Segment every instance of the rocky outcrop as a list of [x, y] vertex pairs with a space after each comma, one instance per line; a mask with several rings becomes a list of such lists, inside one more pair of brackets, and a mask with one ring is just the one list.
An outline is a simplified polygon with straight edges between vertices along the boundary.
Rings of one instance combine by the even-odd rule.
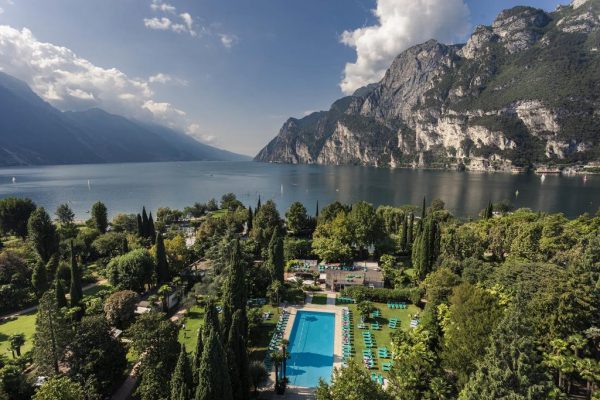
[[302, 119], [289, 119], [277, 136], [255, 158], [260, 161], [295, 163], [354, 164], [388, 167], [457, 167], [481, 170], [509, 170], [526, 168], [545, 163], [571, 163], [595, 160], [600, 152], [600, 58], [597, 54], [599, 46], [600, 0], [576, 0], [572, 5], [560, 7], [553, 14], [529, 7], [518, 7], [502, 12], [490, 26], [478, 26], [465, 45], [445, 45], [432, 40], [408, 49], [396, 58], [381, 81], [336, 102], [329, 111], [316, 113]]

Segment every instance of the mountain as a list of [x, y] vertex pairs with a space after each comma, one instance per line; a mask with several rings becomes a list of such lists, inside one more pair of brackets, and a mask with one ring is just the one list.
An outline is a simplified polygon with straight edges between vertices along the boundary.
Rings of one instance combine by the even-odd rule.
[[433, 167], [478, 170], [513, 170], [545, 165], [569, 165], [600, 161], [600, 0], [577, 0], [567, 6], [560, 6], [552, 13], [529, 7], [517, 7], [500, 13], [491, 26], [478, 26], [465, 45], [445, 45], [432, 40], [408, 49], [395, 59], [380, 82], [358, 90], [352, 95], [336, 101], [329, 111], [314, 113], [302, 119], [289, 118], [278, 134], [256, 157], [256, 161], [289, 163], [350, 164], [389, 167]]
[[44, 101], [31, 90], [27, 84], [0, 71], [0, 166], [91, 163], [165, 161], [217, 160], [230, 161], [247, 159], [245, 157], [209, 146], [198, 141], [187, 135], [162, 126], [132, 120], [97, 109], [93, 109], [81, 112], [61, 112]]

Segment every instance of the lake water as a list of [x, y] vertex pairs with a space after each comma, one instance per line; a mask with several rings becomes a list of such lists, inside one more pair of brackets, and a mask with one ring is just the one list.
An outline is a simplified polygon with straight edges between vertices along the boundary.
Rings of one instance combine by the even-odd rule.
[[571, 218], [586, 212], [595, 213], [600, 205], [600, 176], [589, 175], [586, 183], [582, 176], [547, 176], [545, 180], [534, 174], [469, 173], [453, 171], [395, 170], [350, 166], [285, 165], [248, 162], [172, 162], [156, 163], [81, 165], [10, 168], [0, 169], [0, 197], [13, 196], [28, 197], [53, 213], [60, 203], [69, 203], [80, 219], [87, 218], [86, 212], [96, 200], [104, 201], [112, 215], [118, 212], [138, 213], [143, 205], [153, 211], [162, 206], [182, 208], [195, 202], [205, 202], [213, 197], [218, 199], [223, 193], [234, 192], [243, 203], [255, 206], [259, 193], [263, 200], [273, 199], [283, 213], [292, 201], [302, 201], [312, 215], [318, 200], [321, 207], [335, 200], [347, 203], [363, 200], [379, 205], [420, 204], [424, 195], [429, 199], [440, 198], [452, 212], [461, 217], [474, 216], [491, 201], [508, 200], [517, 206], [552, 212], [562, 212]]

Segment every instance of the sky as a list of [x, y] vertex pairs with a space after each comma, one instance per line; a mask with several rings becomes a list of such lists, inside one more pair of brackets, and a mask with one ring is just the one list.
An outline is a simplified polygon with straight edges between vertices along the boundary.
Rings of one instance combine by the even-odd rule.
[[81, 110], [97, 107], [132, 118], [152, 120], [185, 132], [208, 144], [240, 153], [253, 156], [276, 135], [283, 122], [290, 117], [300, 118], [314, 111], [328, 109], [332, 102], [366, 84], [378, 81], [395, 56], [407, 48], [433, 38], [445, 43], [464, 43], [476, 24], [490, 24], [501, 10], [518, 5], [528, 5], [552, 11], [558, 4], [557, 0], [0, 0], [0, 70], [26, 81], [36, 93], [61, 110]]

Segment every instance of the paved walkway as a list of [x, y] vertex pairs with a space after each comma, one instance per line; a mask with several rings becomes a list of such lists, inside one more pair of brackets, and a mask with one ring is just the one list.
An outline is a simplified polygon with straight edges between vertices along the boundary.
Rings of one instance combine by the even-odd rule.
[[[138, 372], [143, 356], [143, 354], [140, 358], [132, 368], [130, 373], [122, 384], [116, 392], [111, 396], [111, 400], [127, 400], [131, 395], [137, 384], [138, 378]], [[173, 322], [175, 322], [182, 318], [184, 318], [187, 313], [187, 309], [180, 309], [169, 319]]]
[[[10, 318], [19, 316], [23, 314], [27, 314], [38, 309], [38, 305], [35, 305], [12, 313], [1, 316], [0, 319], [6, 318]], [[83, 291], [88, 290], [97, 286], [102, 285], [109, 282], [105, 279], [98, 280], [100, 281], [83, 286]], [[67, 292], [67, 296], [68, 298], [68, 294]]]

